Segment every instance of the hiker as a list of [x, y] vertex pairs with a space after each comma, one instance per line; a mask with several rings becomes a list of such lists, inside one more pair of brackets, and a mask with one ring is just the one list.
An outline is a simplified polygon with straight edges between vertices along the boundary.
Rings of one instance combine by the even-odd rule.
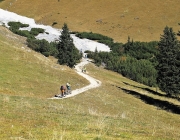
[[83, 67], [82, 72], [85, 73], [86, 73], [86, 67]]
[[70, 83], [67, 83], [66, 86], [67, 90], [67, 94], [71, 94], [71, 87]]
[[84, 67], [84, 73], [86, 73], [86, 67]]
[[61, 97], [65, 96], [66, 87], [62, 85], [60, 88], [61, 93]]

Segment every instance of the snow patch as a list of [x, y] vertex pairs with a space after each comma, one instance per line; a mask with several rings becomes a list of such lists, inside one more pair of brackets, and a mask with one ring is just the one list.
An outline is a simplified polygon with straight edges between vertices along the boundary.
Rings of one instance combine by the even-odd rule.
[[[0, 10], [0, 25], [6, 24], [5, 25], [7, 28], [8, 26], [8, 22], [12, 21], [24, 23], [22, 24], [29, 24], [29, 27], [23, 28], [20, 29], [22, 30], [26, 30], [30, 31], [32, 27], [33, 28], [41, 28], [45, 30], [45, 33], [41, 34], [40, 34], [35, 38], [42, 40], [40, 39], [44, 39], [50, 42], [58, 40], [62, 30], [54, 28], [53, 28], [50, 26], [48, 26], [40, 24], [36, 24], [34, 19], [23, 16], [18, 15], [18, 14], [1, 9]], [[101, 51], [110, 52], [110, 48], [108, 46], [98, 42], [87, 39], [81, 39], [77, 37], [73, 34], [70, 36], [73, 38], [73, 42], [76, 48], [79, 50], [83, 52], [87, 50], [93, 51], [94, 52], [97, 47], [98, 52], [99, 51]]]

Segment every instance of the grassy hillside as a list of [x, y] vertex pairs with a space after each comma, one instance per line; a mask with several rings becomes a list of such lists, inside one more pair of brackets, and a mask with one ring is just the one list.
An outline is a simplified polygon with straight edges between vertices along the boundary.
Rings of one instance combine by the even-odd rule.
[[139, 84], [124, 77], [116, 73], [102, 69], [91, 64], [87, 65], [87, 70], [90, 75], [102, 81], [102, 86], [98, 88], [90, 90], [71, 98], [60, 100], [50, 100], [46, 98], [58, 93], [60, 84], [70, 81], [73, 89], [82, 87], [88, 84], [88, 81], [76, 74], [75, 71], [64, 66], [57, 65], [55, 60], [52, 58], [47, 58], [27, 48], [25, 44], [25, 38], [20, 37], [11, 33], [5, 28], [0, 26], [0, 104], [0, 139], [4, 140], [9, 139], [13, 140], [18, 139], [46, 140], [53, 139], [82, 140], [86, 139], [93, 140], [114, 140], [129, 139], [142, 140], [147, 139], [152, 140], [156, 139], [171, 140], [178, 140], [180, 136], [180, 125], [179, 115], [170, 110], [166, 109], [166, 106], [162, 107], [158, 106], [158, 101], [153, 105], [148, 104], [145, 100], [141, 100], [140, 96], [136, 96], [136, 97], [126, 93], [124, 89], [129, 91], [133, 91], [151, 98], [165, 101], [178, 107], [180, 104], [176, 99], [169, 99], [163, 96], [163, 93], [152, 94], [155, 89]]
[[51, 25], [55, 22], [59, 23], [54, 26], [58, 28], [61, 28], [65, 21], [67, 23], [69, 28], [73, 31], [90, 31], [102, 34], [110, 37], [119, 42], [127, 42], [128, 35], [136, 41], [150, 41], [159, 40], [160, 36], [163, 30], [166, 25], [174, 28], [174, 31], [177, 32], [180, 28], [178, 24], [180, 21], [180, 11], [179, 0], [172, 0], [174, 1], [166, 0], [127, 0], [129, 1], [121, 0], [58, 0], [33, 0], [29, 1], [23, 0], [6, 0], [0, 3], [0, 7], [7, 10], [15, 12], [21, 15], [27, 16], [35, 19], [37, 21], [35, 22]]
[[[19, 37], [21, 36], [14, 35], [6, 29], [1, 28], [1, 32], [5, 35], [3, 37], [1, 34], [1, 49], [0, 54], [1, 58], [0, 65], [1, 65], [0, 82], [1, 87], [0, 91], [6, 92], [10, 90], [12, 95], [34, 96], [42, 98], [46, 98], [58, 93], [60, 84], [66, 84], [66, 82], [71, 81], [72, 85], [75, 85], [79, 87], [83, 86], [82, 81], [85, 85], [89, 83], [82, 78], [77, 75], [74, 71], [67, 67], [58, 65], [56, 63], [57, 61], [52, 58], [47, 58], [37, 53], [32, 51], [26, 47], [25, 42], [25, 38]], [[19, 40], [23, 40], [20, 43]]]

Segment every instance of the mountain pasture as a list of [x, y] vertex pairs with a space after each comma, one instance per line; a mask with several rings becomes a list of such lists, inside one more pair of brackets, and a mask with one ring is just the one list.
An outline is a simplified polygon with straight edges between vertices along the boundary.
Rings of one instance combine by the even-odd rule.
[[35, 19], [37, 23], [48, 25], [53, 25], [57, 28], [62, 28], [63, 24], [67, 23], [69, 28], [73, 31], [82, 31], [98, 33], [108, 36], [112, 38], [117, 42], [121, 42], [125, 43], [129, 35], [134, 41], [158, 41], [163, 30], [165, 26], [173, 27], [174, 31], [177, 32], [180, 28], [178, 24], [180, 21], [180, 11], [179, 0], [172, 0], [174, 1], [166, 0], [130, 0], [126, 1], [122, 0], [62, 0], [52, 0], [54, 1], [46, 0], [33, 0], [29, 1], [21, 0], [6, 0], [1, 2], [0, 3], [0, 7], [24, 16], [30, 17]]
[[[74, 70], [64, 66], [55, 64], [58, 61], [50, 57], [45, 57], [27, 48], [25, 44], [25, 38], [15, 35], [5, 28], [1, 26], [0, 29], [0, 66], [0, 104], [1, 108], [0, 123], [1, 126], [0, 131], [0, 139], [73, 139], [77, 140], [92, 139], [94, 140], [99, 139], [113, 140], [126, 139], [163, 139], [168, 140], [173, 139], [177, 140], [180, 136], [179, 127], [179, 115], [168, 110], [166, 110], [155, 105], [150, 105], [136, 97], [123, 91], [122, 89], [132, 90], [149, 97], [157, 98], [160, 100], [166, 100], [170, 103], [179, 106], [179, 102], [175, 99], [169, 99], [157, 95], [153, 95], [151, 91], [156, 91], [156, 89], [145, 86], [128, 79], [116, 73], [97, 67], [93, 64], [88, 64], [87, 67], [88, 74], [103, 82], [102, 85], [96, 89], [92, 89], [73, 97], [61, 100], [52, 100], [46, 99], [59, 93], [59, 86], [67, 81], [71, 82], [72, 86], [72, 89], [80, 88], [89, 84], [88, 81], [76, 74]], [[158, 93], [164, 95], [159, 90]], [[150, 92], [144, 89], [149, 89]]]

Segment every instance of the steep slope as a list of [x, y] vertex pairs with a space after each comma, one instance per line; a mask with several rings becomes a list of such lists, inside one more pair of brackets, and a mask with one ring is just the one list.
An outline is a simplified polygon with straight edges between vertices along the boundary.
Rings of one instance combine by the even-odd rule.
[[[87, 67], [88, 75], [89, 75], [103, 82], [100, 87], [86, 91], [82, 94], [69, 98], [61, 100], [48, 100], [47, 97], [51, 97], [59, 92], [59, 85], [66, 81], [70, 81], [73, 89], [84, 87], [89, 84], [85, 79], [77, 75], [75, 71], [64, 66], [57, 65], [55, 60], [52, 58], [47, 58], [27, 48], [25, 44], [25, 38], [13, 34], [5, 28], [0, 25], [0, 110], [0, 139], [55, 139], [82, 140], [87, 139], [94, 140], [99, 139], [108, 140], [135, 139], [133, 140], [146, 139], [158, 139], [169, 140], [171, 139], [178, 140], [180, 136], [179, 121], [179, 115], [165, 108], [168, 106], [158, 107], [158, 100], [163, 100], [178, 107], [179, 101], [173, 99], [169, 99], [163, 96], [163, 94], [155, 92], [157, 95], [152, 94], [155, 89], [143, 85], [130, 80], [116, 73], [97, 67], [93, 64], [88, 64]], [[152, 100], [156, 103], [150, 105], [145, 100], [141, 100], [140, 95], [135, 97], [123, 91], [122, 89], [133, 91], [148, 97], [152, 97]]]
[[59, 88], [61, 84], [66, 84], [66, 82], [71, 82], [73, 86], [72, 88], [76, 87], [80, 88], [89, 83], [85, 78], [81, 78], [74, 70], [69, 68], [65, 66], [61, 66], [57, 64], [57, 60], [51, 57], [47, 58], [42, 55], [27, 48], [26, 43], [26, 38], [16, 35], [12, 33], [7, 29], [1, 26], [0, 27], [0, 57], [1, 55], [0, 63], [1, 67], [0, 68], [0, 92], [5, 93], [12, 95], [29, 96], [33, 96], [41, 98], [45, 98], [54, 96], [54, 94], [59, 94]]
[[35, 19], [39, 23], [51, 25], [55, 22], [58, 23], [54, 26], [60, 29], [65, 21], [72, 31], [90, 31], [103, 34], [112, 37], [115, 41], [122, 42], [126, 42], [128, 35], [136, 41], [144, 41], [159, 40], [161, 34], [165, 26], [173, 27], [176, 33], [180, 28], [178, 24], [179, 23], [180, 15], [179, 16], [180, 11], [179, 0], [172, 0], [174, 1], [166, 0], [130, 0], [126, 1], [122, 0], [62, 0], [56, 0], [52, 1], [48, 0], [45, 1], [41, 0], [33, 0], [29, 1], [21, 0], [6, 0], [0, 3], [0, 7], [7, 10], [15, 12], [21, 15], [27, 16]]

